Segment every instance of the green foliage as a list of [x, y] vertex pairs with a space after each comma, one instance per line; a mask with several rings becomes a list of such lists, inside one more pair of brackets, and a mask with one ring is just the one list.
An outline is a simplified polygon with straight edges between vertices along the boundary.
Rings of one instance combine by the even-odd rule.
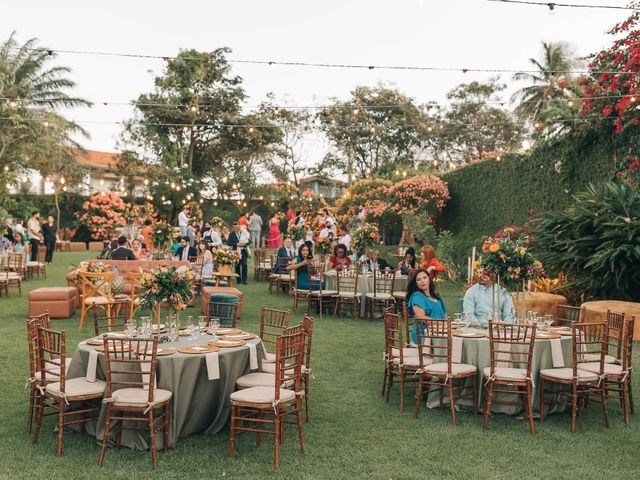
[[419, 247], [427, 245], [435, 245], [437, 238], [437, 233], [433, 224], [426, 215], [419, 215], [417, 216], [405, 216], [405, 225], [410, 225], [413, 231], [415, 245]]
[[586, 191], [575, 196], [575, 203], [562, 210], [545, 214], [534, 228], [533, 245], [544, 265], [566, 274], [570, 282], [568, 287], [584, 299], [615, 299], [640, 301], [640, 214], [640, 189], [625, 182], [608, 182], [599, 186], [589, 185]]

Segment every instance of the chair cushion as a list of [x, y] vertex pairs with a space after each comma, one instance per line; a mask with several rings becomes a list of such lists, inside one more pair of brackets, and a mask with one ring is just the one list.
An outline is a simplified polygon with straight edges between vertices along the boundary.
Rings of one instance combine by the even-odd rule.
[[363, 295], [361, 293], [347, 292], [339, 292], [338, 295], [342, 298], [359, 298]]
[[[240, 377], [236, 380], [236, 386], [239, 388], [246, 388], [257, 387], [262, 386], [269, 387], [273, 390], [275, 386], [275, 374], [259, 372], [246, 374]], [[285, 381], [285, 386], [289, 386], [293, 385], [293, 380]]]
[[265, 352], [264, 355], [263, 363], [275, 363], [276, 359], [276, 355], [268, 352]]
[[[526, 379], [526, 369], [507, 367], [499, 367], [495, 369], [495, 380], [502, 381], [507, 381], [524, 382]], [[491, 371], [490, 367], [483, 368], [483, 376], [488, 380], [491, 375]]]
[[308, 293], [313, 296], [317, 296], [321, 295], [324, 296], [328, 296], [337, 295], [338, 292], [335, 290], [328, 290], [324, 289], [326, 290], [313, 290]]
[[[600, 355], [598, 354], [584, 354], [582, 359], [593, 362], [598, 362], [599, 364], [600, 359]], [[618, 363], [618, 362], [617, 358], [607, 354], [604, 360], [606, 364], [613, 364]]]
[[[464, 364], [453, 363], [451, 364], [452, 372], [453, 376], [465, 375], [475, 373], [477, 370], [476, 366]], [[432, 364], [425, 368], [425, 372], [429, 374], [446, 375], [448, 371], [447, 363], [435, 363], [437, 364]]]
[[[412, 356], [418, 357], [418, 348], [416, 347], [406, 347], [402, 349], [403, 357]], [[400, 352], [398, 348], [392, 348], [392, 356], [395, 357], [399, 357]]]
[[[142, 388], [123, 388], [113, 392], [112, 397], [116, 406], [145, 407], [148, 405], [148, 401], [149, 391]], [[161, 389], [154, 389], [153, 404], [160, 404], [170, 400], [172, 396], [172, 392]]]
[[[46, 369], [46, 381], [58, 381], [60, 377], [54, 374], [59, 372], [59, 367], [52, 365]], [[65, 372], [67, 372], [70, 364], [73, 358], [65, 358]], [[34, 377], [37, 381], [41, 381], [41, 375], [40, 371], [35, 371]]]
[[95, 297], [88, 297], [84, 299], [84, 303], [88, 305], [91, 305], [95, 303], [97, 305], [103, 305], [111, 302], [105, 297], [101, 296], [97, 296]]
[[239, 303], [239, 297], [235, 295], [227, 293], [212, 293], [209, 298], [209, 301], [215, 303], [223, 303], [232, 304]]
[[[420, 368], [420, 364], [418, 356], [408, 356], [403, 358], [403, 366], [407, 368]], [[427, 366], [433, 364], [433, 358], [429, 356], [423, 356], [423, 365]], [[399, 365], [400, 359], [399, 357], [393, 357], [393, 364]]]
[[[274, 363], [265, 363], [263, 362], [261, 371], [264, 373], [275, 374], [276, 368], [276, 364]], [[301, 371], [303, 374], [306, 373], [306, 368], [303, 364], [301, 367]], [[286, 371], [287, 376], [288, 375], [292, 375], [293, 373], [293, 369], [290, 369]]]
[[[106, 382], [97, 379], [95, 382], [88, 382], [85, 377], [81, 377], [65, 381], [65, 393], [67, 398], [76, 397], [95, 395], [95, 396], [102, 395], [106, 387]], [[46, 389], [47, 393], [60, 398], [62, 395], [60, 389], [60, 382], [47, 384]]]
[[402, 298], [406, 298], [407, 292], [403, 291], [396, 291], [392, 293], [393, 297]]
[[[604, 366], [604, 374], [609, 375], [623, 375], [622, 365], [617, 364], [605, 363]], [[580, 363], [580, 370], [582, 370], [598, 374], [600, 373], [600, 362], [594, 362], [592, 363]]]
[[[271, 405], [275, 400], [275, 387], [270, 387], [258, 386], [233, 392], [230, 396], [231, 401], [250, 403], [266, 404]], [[292, 390], [280, 389], [279, 395], [281, 403], [291, 401], [295, 399], [295, 394]]]
[[[572, 368], [553, 368], [551, 369], [544, 369], [540, 371], [540, 375], [551, 379], [568, 380], [573, 380], [573, 372]], [[584, 370], [578, 369], [577, 372], [578, 377], [578, 381], [585, 382], [598, 381], [598, 375]]]
[[370, 293], [366, 293], [366, 297], [374, 299], [372, 298], [383, 300], [389, 300], [393, 298], [394, 297], [390, 294], [386, 293], [376, 293], [378, 294]]

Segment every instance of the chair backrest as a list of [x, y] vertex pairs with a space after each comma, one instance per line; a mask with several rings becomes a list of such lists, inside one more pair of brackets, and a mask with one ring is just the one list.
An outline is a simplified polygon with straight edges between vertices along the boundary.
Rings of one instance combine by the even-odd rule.
[[[582, 363], [600, 363], [599, 374], [603, 375], [605, 355], [607, 348], [607, 323], [581, 323], [575, 322], [571, 324], [572, 330], [572, 339], [573, 377], [577, 379], [577, 371]], [[594, 356], [600, 359], [594, 362]]]
[[257, 268], [261, 267], [265, 259], [265, 249], [263, 248], [255, 248], [253, 254], [254, 252], [254, 262], [255, 268]]
[[574, 322], [583, 322], [586, 308], [582, 307], [577, 307], [566, 305], [556, 305], [555, 310], [555, 325], [569, 325]]
[[314, 291], [319, 291], [323, 290], [325, 267], [324, 269], [324, 265], [321, 261], [320, 263], [311, 263], [307, 266], [308, 272], [308, 280], [309, 290]]
[[260, 329], [260, 337], [264, 344], [270, 344], [275, 346], [277, 339], [289, 325], [290, 315], [290, 310], [280, 310], [267, 307], [263, 305], [261, 310]]
[[288, 273], [291, 277], [291, 271], [286, 270], [288, 266], [291, 262], [291, 258], [287, 257], [276, 257], [276, 260], [278, 269], [278, 273], [282, 274], [286, 274]]
[[535, 338], [536, 326], [532, 324], [509, 323], [489, 321], [489, 328], [490, 358], [491, 377], [495, 374], [496, 368], [526, 368], [526, 379], [531, 379], [532, 362]]
[[131, 306], [129, 302], [110, 302], [110, 308], [93, 308], [94, 324], [94, 330], [96, 336], [107, 332], [123, 330], [126, 326], [127, 321], [130, 320]]
[[611, 354], [621, 361], [622, 358], [622, 352], [624, 340], [625, 314], [623, 313], [615, 313], [607, 310], [606, 322], [607, 322], [607, 353]]
[[[47, 312], [42, 314], [29, 317], [27, 321], [27, 335], [29, 359], [30, 375], [33, 379], [39, 367], [38, 333], [38, 328], [44, 328], [51, 329], [51, 323], [49, 313]], [[36, 379], [34, 380], [38, 381], [41, 379]]]
[[83, 272], [79, 272], [81, 283], [83, 298], [84, 299], [91, 297], [104, 297], [109, 301], [113, 301], [112, 290], [112, 280], [116, 273], [117, 272], [112, 271], [99, 272], [101, 273]]
[[238, 312], [238, 303], [214, 302], [207, 302], [207, 326], [211, 319], [219, 319], [220, 323], [220, 326], [234, 328], [236, 327]]
[[25, 254], [21, 252], [9, 252], [7, 255], [7, 270], [12, 271], [16, 273], [21, 276], [24, 270], [25, 264]]
[[[280, 401], [280, 390], [288, 388], [294, 390], [297, 396], [301, 395], [300, 384], [301, 380], [305, 332], [302, 324], [284, 330], [277, 340], [276, 347], [275, 391], [275, 405]], [[290, 381], [294, 382], [292, 386], [288, 386]]]
[[305, 334], [304, 341], [303, 364], [306, 368], [308, 373], [310, 369], [311, 352], [312, 344], [313, 325], [314, 321], [312, 317], [306, 314], [305, 313], [303, 321], [303, 327]]
[[60, 382], [60, 392], [65, 393], [65, 382], [66, 338], [64, 332], [52, 330], [47, 328], [39, 327], [37, 332], [38, 348], [38, 354], [37, 356], [39, 364], [38, 368], [40, 376], [39, 382], [43, 384], [55, 382], [56, 380]]
[[105, 365], [105, 379], [106, 383], [105, 398], [111, 398], [115, 386], [126, 388], [142, 388], [148, 391], [148, 401], [150, 405], [153, 401], [154, 393], [158, 338], [115, 338], [105, 334], [103, 338]]
[[338, 293], [345, 293], [354, 294], [358, 293], [359, 274], [357, 270], [344, 269], [340, 269], [336, 271], [336, 287]]
[[405, 342], [408, 346], [410, 343], [411, 336], [410, 333], [411, 325], [413, 325], [413, 317], [409, 317], [408, 313], [406, 300], [402, 302], [402, 309], [401, 311], [403, 320], [405, 336]]
[[376, 270], [373, 273], [373, 283], [374, 287], [373, 291], [374, 297], [380, 294], [391, 295], [393, 291], [395, 282], [395, 274]]
[[632, 368], [632, 360], [633, 338], [634, 333], [635, 317], [632, 316], [625, 319], [623, 334], [622, 355], [620, 360], [621, 362], [623, 372], [628, 371]]
[[402, 335], [402, 327], [400, 315], [395, 313], [392, 307], [384, 309], [383, 315], [385, 332], [385, 358], [389, 361], [394, 358], [393, 351], [395, 348], [399, 351], [398, 356], [401, 365], [403, 362], [403, 347], [404, 347]]
[[420, 317], [415, 319], [416, 325], [418, 352], [420, 367], [424, 369], [424, 356], [427, 355], [433, 358], [433, 363], [447, 363], [447, 373], [452, 374], [452, 368], [451, 352], [452, 340], [451, 323], [450, 319], [435, 319], [427, 317]]

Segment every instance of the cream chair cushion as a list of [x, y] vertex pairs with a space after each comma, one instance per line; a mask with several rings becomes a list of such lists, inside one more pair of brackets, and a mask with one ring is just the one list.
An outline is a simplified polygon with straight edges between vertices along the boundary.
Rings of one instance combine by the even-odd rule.
[[[623, 375], [622, 365], [606, 363], [604, 365], [604, 374], [609, 375]], [[580, 370], [582, 370], [598, 374], [600, 373], [600, 362], [595, 362], [593, 363], [580, 363]]]
[[[407, 356], [403, 358], [403, 366], [410, 368], [416, 368], [414, 369], [420, 368], [419, 356]], [[433, 364], [433, 358], [429, 356], [423, 356], [423, 365], [427, 366]], [[399, 365], [400, 359], [399, 357], [394, 357], [393, 360], [394, 364]]]
[[[598, 362], [599, 364], [600, 359], [600, 355], [598, 354], [584, 354], [583, 357], [584, 360], [592, 362]], [[618, 362], [617, 358], [607, 354], [605, 356], [604, 362], [607, 364], [613, 364], [618, 363]]]
[[[68, 380], [65, 380], [65, 394], [67, 398], [95, 395], [102, 395], [106, 387], [106, 382], [99, 380], [92, 382], [87, 381], [86, 377], [81, 377]], [[60, 389], [60, 382], [56, 382], [46, 385], [46, 392], [56, 397], [63, 397], [62, 393]]]
[[[264, 363], [263, 361], [262, 368], [262, 372], [271, 374], [275, 374], [276, 370], [276, 364], [274, 363]], [[288, 369], [285, 373], [288, 375], [292, 375], [294, 373], [292, 369]], [[306, 372], [306, 368], [303, 364], [301, 367], [301, 373], [305, 374]]]
[[[499, 367], [495, 369], [495, 380], [501, 381], [505, 381], [524, 382], [526, 379], [526, 369], [519, 368], [505, 367]], [[483, 368], [483, 375], [487, 380], [491, 375], [491, 371], [490, 367]]]
[[388, 293], [376, 293], [378, 294], [370, 293], [366, 293], [366, 297], [371, 299], [382, 300], [387, 300], [394, 299], [392, 295]]
[[[275, 386], [275, 374], [259, 372], [251, 373], [242, 376], [237, 379], [236, 384], [237, 388], [244, 389], [254, 387], [264, 386], [274, 388]], [[289, 387], [289, 386], [293, 385], [293, 380], [289, 380], [285, 382], [285, 386]]]
[[268, 352], [265, 352], [265, 356], [263, 360], [263, 363], [275, 363], [276, 359], [276, 355]]
[[[411, 356], [417, 357], [418, 355], [418, 348], [416, 347], [405, 347], [401, 350], [403, 351], [403, 355], [404, 357]], [[393, 357], [399, 357], [400, 352], [398, 348], [392, 348], [392, 353]]]
[[[540, 371], [540, 375], [548, 378], [569, 381], [573, 379], [573, 368], [553, 368], [551, 369], [544, 369]], [[578, 381], [583, 382], [590, 382], [598, 380], [598, 375], [587, 371], [578, 369], [577, 371]]]
[[103, 296], [97, 296], [93, 297], [88, 297], [84, 300], [84, 304], [91, 305], [95, 303], [97, 305], [101, 305], [109, 303], [110, 301], [109, 299]]
[[[451, 363], [452, 371], [452, 376], [467, 375], [473, 373], [477, 371], [476, 367], [472, 365], [465, 364]], [[439, 375], [448, 374], [448, 367], [447, 363], [437, 363], [429, 366], [425, 368], [425, 373]]]
[[[236, 391], [230, 395], [231, 402], [232, 401], [247, 403], [267, 404], [270, 405], [275, 401], [275, 387], [267, 387], [259, 386]], [[295, 393], [291, 390], [280, 389], [279, 395], [280, 399], [279, 398], [280, 403], [295, 400]]]
[[[142, 388], [123, 388], [113, 392], [112, 397], [116, 406], [142, 407], [146, 407], [148, 404], [149, 391]], [[154, 389], [153, 404], [160, 404], [170, 400], [172, 396], [172, 392], [161, 389]]]

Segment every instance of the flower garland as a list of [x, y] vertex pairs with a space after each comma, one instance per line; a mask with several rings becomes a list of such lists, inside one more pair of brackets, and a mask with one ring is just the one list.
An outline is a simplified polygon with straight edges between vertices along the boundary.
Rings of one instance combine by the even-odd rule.
[[120, 195], [114, 192], [102, 192], [98, 194], [91, 195], [89, 201], [85, 201], [82, 206], [83, 214], [77, 213], [80, 222], [87, 226], [94, 240], [102, 240], [109, 239], [113, 233], [116, 227], [123, 227], [127, 225], [126, 213], [131, 209], [131, 205], [123, 201]]

